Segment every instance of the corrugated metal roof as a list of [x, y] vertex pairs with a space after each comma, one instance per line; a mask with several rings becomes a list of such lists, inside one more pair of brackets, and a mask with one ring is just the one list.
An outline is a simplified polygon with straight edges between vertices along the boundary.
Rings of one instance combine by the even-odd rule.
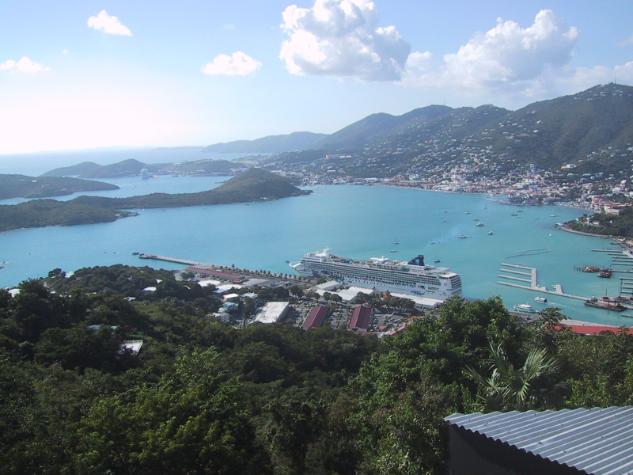
[[559, 464], [575, 468], [589, 474], [608, 475], [633, 474], [633, 405], [623, 407], [566, 409], [557, 411], [495, 412], [490, 413], [454, 414], [444, 419], [450, 424], [485, 437]]

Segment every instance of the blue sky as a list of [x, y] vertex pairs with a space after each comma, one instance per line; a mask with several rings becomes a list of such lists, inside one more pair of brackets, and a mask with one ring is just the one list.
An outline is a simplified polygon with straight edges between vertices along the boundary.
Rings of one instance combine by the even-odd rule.
[[372, 112], [400, 113], [435, 102], [455, 106], [489, 103], [512, 108], [613, 80], [633, 85], [633, 5], [631, 1], [590, 2], [586, 1], [512, 2], [365, 0], [251, 1], [161, 0], [143, 1], [1, 0], [0, 5], [0, 154], [116, 146], [154, 146], [200, 144], [302, 130], [331, 132]]

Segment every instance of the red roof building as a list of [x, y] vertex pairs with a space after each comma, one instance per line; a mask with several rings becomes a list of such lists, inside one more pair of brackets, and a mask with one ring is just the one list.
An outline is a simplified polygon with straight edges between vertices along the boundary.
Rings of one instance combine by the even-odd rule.
[[373, 309], [365, 305], [354, 305], [352, 312], [351, 317], [348, 324], [348, 329], [353, 330], [358, 330], [367, 331], [373, 314]]
[[306, 319], [303, 324], [304, 331], [309, 329], [322, 326], [329, 313], [329, 308], [324, 305], [317, 305], [311, 309]]

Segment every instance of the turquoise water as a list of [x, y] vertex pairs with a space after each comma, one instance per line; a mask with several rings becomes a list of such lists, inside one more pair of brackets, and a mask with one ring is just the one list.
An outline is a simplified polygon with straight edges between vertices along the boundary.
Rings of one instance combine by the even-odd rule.
[[[431, 264], [435, 259], [461, 274], [466, 298], [479, 298], [500, 294], [508, 306], [524, 302], [541, 309], [533, 300], [537, 293], [497, 285], [500, 262], [509, 262], [538, 268], [539, 285], [562, 284], [566, 292], [579, 295], [617, 295], [619, 281], [616, 275], [610, 280], [574, 271], [574, 265], [609, 265], [609, 258], [603, 253], [595, 253], [590, 249], [612, 247], [608, 240], [571, 234], [555, 229], [555, 223], [572, 219], [582, 213], [575, 209], [556, 207], [534, 207], [518, 208], [500, 204], [485, 196], [429, 192], [414, 189], [344, 185], [315, 187], [312, 195], [269, 202], [159, 210], [142, 210], [139, 216], [104, 224], [19, 230], [0, 234], [0, 260], [8, 260], [7, 268], [0, 270], [0, 286], [11, 286], [26, 278], [45, 275], [51, 268], [60, 267], [67, 271], [87, 266], [123, 263], [136, 265], [149, 263], [130, 255], [135, 251], [167, 255], [214, 263], [289, 272], [286, 261], [296, 261], [306, 252], [329, 247], [334, 253], [355, 258], [366, 258], [383, 255], [406, 260], [422, 252]], [[562, 308], [570, 317], [604, 323], [630, 325], [633, 320], [607, 311], [584, 307], [582, 303], [550, 295], [551, 303]], [[191, 178], [165, 178], [165, 184], [171, 183], [169, 191], [191, 191]], [[159, 267], [178, 268], [165, 263], [151, 263]], [[485, 227], [476, 227], [475, 217], [484, 223]]]

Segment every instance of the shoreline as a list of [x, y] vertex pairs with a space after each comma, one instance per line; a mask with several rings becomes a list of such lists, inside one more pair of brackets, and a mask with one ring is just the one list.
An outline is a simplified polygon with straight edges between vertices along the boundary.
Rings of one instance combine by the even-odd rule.
[[314, 183], [306, 186], [336, 186], [345, 185], [368, 186], [377, 186], [412, 189], [429, 192], [469, 195], [477, 195], [484, 196], [503, 205], [519, 207], [533, 207], [552, 206], [575, 209], [591, 213], [591, 209], [569, 202], [558, 202], [542, 204], [518, 204], [501, 201], [497, 198], [509, 198], [511, 195], [489, 191], [468, 191], [446, 190], [442, 190], [420, 186], [415, 186], [404, 184], [379, 182], [375, 183], [344, 182], [346, 183]]
[[563, 226], [558, 226], [558, 228], [569, 233], [592, 237], [598, 237], [596, 238], [615, 240], [618, 236], [610, 235], [598, 234], [581, 231], [579, 231], [572, 229], [565, 225], [561, 225]]

